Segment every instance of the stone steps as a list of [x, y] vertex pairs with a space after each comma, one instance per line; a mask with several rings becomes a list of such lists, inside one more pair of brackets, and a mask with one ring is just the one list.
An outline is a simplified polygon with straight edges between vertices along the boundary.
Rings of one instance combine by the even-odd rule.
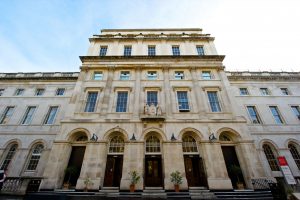
[[144, 198], [167, 198], [167, 194], [166, 194], [164, 189], [161, 187], [145, 187], [141, 196]]
[[218, 199], [227, 199], [225, 200], [233, 199], [237, 199], [252, 200], [256, 199], [265, 200], [269, 200], [273, 199], [273, 197], [271, 191], [254, 191], [248, 190], [244, 191], [238, 190], [239, 191], [234, 191], [214, 192]]

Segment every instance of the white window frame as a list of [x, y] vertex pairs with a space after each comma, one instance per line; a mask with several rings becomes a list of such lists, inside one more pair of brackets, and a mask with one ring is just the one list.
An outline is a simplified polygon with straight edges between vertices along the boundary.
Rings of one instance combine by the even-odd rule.
[[[179, 113], [190, 112], [191, 112], [192, 109], [191, 104], [191, 99], [190, 90], [186, 89], [176, 89], [175, 92], [176, 102], [177, 110]], [[189, 109], [179, 109], [179, 105], [178, 92], [186, 92], [187, 96], [188, 105]]]
[[[271, 114], [273, 118], [276, 125], [282, 125], [286, 124], [283, 116], [279, 109], [278, 105], [268, 105], [269, 109], [269, 111]], [[276, 119], [272, 112], [271, 107], [276, 107], [276, 108], [278, 115], [280, 118], [282, 122], [283, 123], [277, 123]]]
[[[58, 114], [60, 107], [59, 105], [50, 105], [48, 108], [47, 112], [44, 118], [43, 124], [46, 125], [54, 125], [56, 120], [56, 118]], [[50, 111], [51, 111], [50, 109], [54, 107], [58, 107], [57, 108], [56, 112], [53, 118], [53, 123], [46, 123], [48, 120], [50, 116]]]
[[157, 80], [158, 79], [158, 75], [157, 71], [147, 71], [147, 80]]
[[[213, 75], [211, 71], [202, 71], [201, 74], [201, 79], [204, 80], [213, 80]], [[209, 74], [209, 78], [208, 76], [204, 76], [204, 74]]]
[[[34, 105], [30, 105], [26, 107], [25, 113], [24, 113], [20, 124], [23, 125], [30, 125], [32, 123], [35, 113], [38, 108], [38, 106]], [[29, 122], [27, 123], [25, 123], [25, 119], [26, 119], [30, 110], [29, 109], [29, 108], [33, 108], [33, 107], [35, 108], [32, 114]]]
[[[248, 114], [248, 116], [252, 125], [253, 124], [259, 125], [263, 124], [263, 122], [260, 116], [260, 114], [258, 110], [256, 105], [246, 105], [246, 110]], [[254, 107], [254, 109], [256, 113], [256, 115], [259, 121], [258, 123], [255, 123], [254, 120], [253, 121], [250, 113], [248, 109], [248, 107]]]
[[[249, 94], [250, 96], [249, 91], [247, 87], [240, 87], [239, 90], [239, 95], [242, 96], [249, 96]], [[242, 94], [241, 90], [244, 89], [245, 89], [246, 93], [247, 94]]]
[[[120, 71], [120, 80], [124, 81], [125, 80], [131, 80], [131, 72], [129, 71]], [[125, 75], [125, 72], [127, 72], [127, 75]]]
[[184, 80], [185, 78], [185, 76], [184, 71], [174, 71], [174, 80]]
[[[264, 87], [262, 88], [260, 88], [260, 92], [262, 96], [270, 96], [270, 92], [268, 88]], [[266, 91], [266, 93], [262, 92], [265, 91]]]
[[103, 80], [103, 72], [101, 71], [95, 71], [94, 70], [92, 79], [96, 81], [100, 81]]

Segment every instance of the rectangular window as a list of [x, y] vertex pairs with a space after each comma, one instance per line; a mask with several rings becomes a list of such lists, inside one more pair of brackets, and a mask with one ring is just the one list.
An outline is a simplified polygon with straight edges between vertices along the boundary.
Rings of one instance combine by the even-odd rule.
[[172, 50], [173, 56], [180, 56], [180, 51], [179, 46], [172, 46]]
[[16, 88], [15, 95], [15, 96], [19, 96], [23, 95], [24, 91], [24, 89], [18, 88], [17, 90]]
[[131, 46], [124, 46], [124, 56], [131, 56], [131, 52], [132, 48]]
[[150, 80], [157, 80], [157, 72], [155, 71], [148, 71], [147, 74], [147, 79]]
[[196, 47], [198, 55], [204, 55], [204, 51], [203, 46], [198, 46]]
[[221, 112], [221, 108], [219, 102], [217, 94], [217, 92], [207, 92], [208, 96], [209, 104], [210, 102], [211, 111], [214, 112]]
[[34, 112], [36, 108], [35, 106], [29, 106], [26, 111], [22, 122], [23, 125], [26, 125], [31, 123], [34, 113]]
[[45, 119], [44, 124], [53, 124], [55, 120], [55, 118], [58, 108], [58, 106], [51, 106], [49, 109]]
[[120, 76], [120, 80], [130, 80], [130, 72], [128, 71], [121, 71]]
[[65, 91], [65, 88], [58, 88], [56, 91], [56, 96], [63, 96]]
[[155, 56], [156, 55], [156, 51], [155, 46], [148, 46], [148, 56]]
[[264, 96], [270, 95], [269, 90], [266, 88], [260, 88], [261, 94]]
[[277, 124], [283, 124], [283, 120], [278, 110], [277, 106], [271, 106], [269, 107], [275, 120]]
[[103, 80], [103, 73], [101, 72], [94, 72], [93, 77], [94, 80]]
[[183, 80], [184, 78], [184, 72], [182, 71], [175, 71], [175, 80]]
[[45, 90], [46, 89], [36, 89], [36, 91], [35, 95], [38, 96], [42, 96], [44, 94]]
[[178, 107], [180, 112], [188, 112], [190, 110], [189, 105], [187, 93], [187, 91], [177, 91]]
[[0, 124], [6, 124], [12, 115], [14, 110], [14, 107], [13, 106], [10, 106], [6, 107], [6, 108], [1, 116], [0, 120]]
[[249, 95], [247, 88], [239, 88], [240, 92], [240, 95], [245, 96], [245, 95]]
[[289, 92], [287, 88], [281, 88], [281, 91], [283, 95], [289, 95]]
[[299, 106], [291, 106], [292, 109], [296, 117], [300, 120], [300, 110]]
[[202, 79], [207, 80], [211, 80], [212, 79], [211, 72], [209, 71], [203, 71], [202, 74]]
[[2, 96], [4, 92], [4, 89], [0, 89], [0, 96]]
[[102, 46], [100, 47], [100, 51], [99, 55], [102, 56], [106, 56], [107, 50], [107, 46]]
[[126, 91], [120, 91], [119, 93], [118, 91], [117, 102], [116, 112], [126, 112], [127, 108], [127, 104], [128, 92]]
[[88, 95], [86, 104], [84, 112], [94, 112], [96, 103], [97, 101], [98, 92], [88, 92]]
[[151, 104], [154, 104], [156, 107], [158, 103], [158, 100], [157, 96], [158, 92], [156, 91], [147, 91], [147, 103], [150, 107]]
[[249, 114], [251, 118], [251, 122], [254, 124], [260, 124], [261, 122], [258, 114], [256, 110], [255, 106], [247, 106], [247, 109]]

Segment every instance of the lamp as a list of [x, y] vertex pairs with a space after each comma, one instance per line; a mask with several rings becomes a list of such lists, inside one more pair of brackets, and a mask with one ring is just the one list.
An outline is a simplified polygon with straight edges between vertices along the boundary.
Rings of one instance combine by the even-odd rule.
[[98, 137], [94, 132], [92, 136], [90, 139], [90, 141], [96, 142], [98, 139]]
[[214, 133], [211, 133], [209, 136], [209, 140], [210, 142], [214, 142], [218, 140], [217, 139], [214, 135]]
[[172, 133], [171, 140], [172, 141], [176, 141], [177, 140], [174, 135], [174, 133]]
[[136, 141], [136, 139], [134, 133], [133, 134], [130, 140], [132, 141]]

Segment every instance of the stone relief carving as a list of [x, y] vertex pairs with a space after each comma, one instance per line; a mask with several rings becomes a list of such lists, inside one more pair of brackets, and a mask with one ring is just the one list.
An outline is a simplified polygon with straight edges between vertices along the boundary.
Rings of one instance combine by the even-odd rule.
[[154, 103], [151, 103], [150, 107], [147, 103], [144, 106], [144, 114], [154, 116], [160, 116], [162, 115], [162, 111], [161, 107], [157, 104], [155, 107]]

